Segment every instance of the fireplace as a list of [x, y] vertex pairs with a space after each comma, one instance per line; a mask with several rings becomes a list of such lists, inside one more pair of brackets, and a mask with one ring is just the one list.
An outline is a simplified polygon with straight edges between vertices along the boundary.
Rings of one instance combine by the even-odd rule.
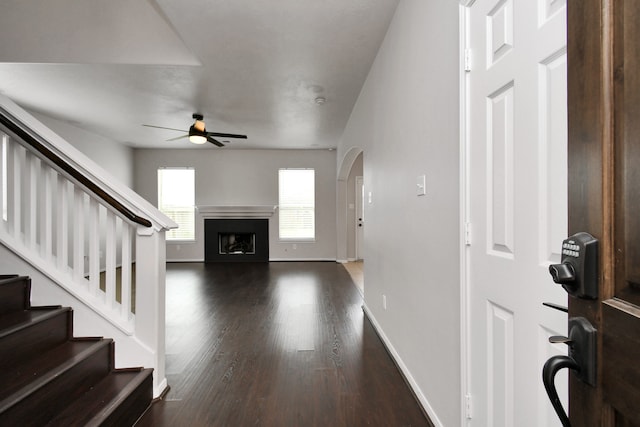
[[223, 218], [219, 219], [205, 219], [205, 262], [269, 262], [269, 246], [268, 219], [247, 218], [243, 219], [233, 218]]

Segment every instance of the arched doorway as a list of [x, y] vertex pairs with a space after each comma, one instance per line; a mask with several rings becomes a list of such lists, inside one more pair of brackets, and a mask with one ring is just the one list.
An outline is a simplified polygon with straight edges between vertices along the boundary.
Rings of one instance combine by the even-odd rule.
[[363, 179], [364, 171], [363, 150], [357, 147], [353, 147], [345, 155], [340, 166], [337, 184], [337, 261], [343, 263], [362, 293], [364, 286], [363, 262], [364, 258], [364, 198]]

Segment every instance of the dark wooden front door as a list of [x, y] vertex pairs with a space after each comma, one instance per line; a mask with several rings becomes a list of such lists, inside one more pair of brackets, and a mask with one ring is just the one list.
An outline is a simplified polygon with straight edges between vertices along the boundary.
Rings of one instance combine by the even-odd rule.
[[640, 0], [568, 0], [569, 222], [570, 234], [585, 230], [600, 240], [599, 283], [599, 299], [594, 301], [569, 298], [569, 317], [584, 316], [596, 327], [598, 338], [598, 379], [595, 388], [580, 382], [574, 374], [570, 376], [570, 417], [572, 426], [625, 426], [640, 425]]

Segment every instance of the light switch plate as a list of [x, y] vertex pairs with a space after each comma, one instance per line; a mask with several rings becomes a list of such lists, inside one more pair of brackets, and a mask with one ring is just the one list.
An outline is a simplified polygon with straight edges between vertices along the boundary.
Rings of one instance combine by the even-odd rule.
[[422, 196], [426, 195], [426, 175], [419, 175], [417, 178], [416, 184], [417, 190], [417, 196]]

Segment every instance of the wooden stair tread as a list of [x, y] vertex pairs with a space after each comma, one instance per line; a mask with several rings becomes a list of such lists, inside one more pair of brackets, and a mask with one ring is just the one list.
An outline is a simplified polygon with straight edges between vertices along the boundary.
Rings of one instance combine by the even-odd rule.
[[112, 339], [96, 337], [73, 338], [73, 310], [68, 307], [54, 306], [30, 307], [31, 281], [30, 277], [0, 274], [0, 363], [3, 367], [0, 377], [0, 425], [44, 425], [67, 426], [71, 425], [132, 426], [149, 406], [153, 398], [153, 369], [114, 369], [114, 343]]
[[[132, 394], [136, 392], [145, 380], [150, 380], [153, 370], [151, 369], [136, 368], [134, 369], [116, 370], [112, 371], [99, 382], [92, 387], [81, 397], [77, 399], [62, 412], [52, 419], [47, 425], [52, 426], [85, 425], [86, 426], [101, 425], [118, 410], [119, 406]], [[138, 409], [138, 415], [130, 414], [133, 418], [132, 424], [144, 411], [149, 404]], [[151, 401], [151, 394], [147, 400]]]
[[103, 346], [109, 345], [111, 341], [98, 338], [92, 339], [70, 340], [52, 349], [25, 360], [21, 363], [6, 367], [0, 375], [0, 383], [4, 385], [0, 390], [0, 411], [25, 398], [38, 389], [67, 371]]
[[71, 311], [71, 309], [67, 307], [57, 307], [51, 307], [34, 309], [11, 312], [0, 315], [0, 339], [24, 329], [35, 323], [45, 320], [60, 314], [61, 313]]

